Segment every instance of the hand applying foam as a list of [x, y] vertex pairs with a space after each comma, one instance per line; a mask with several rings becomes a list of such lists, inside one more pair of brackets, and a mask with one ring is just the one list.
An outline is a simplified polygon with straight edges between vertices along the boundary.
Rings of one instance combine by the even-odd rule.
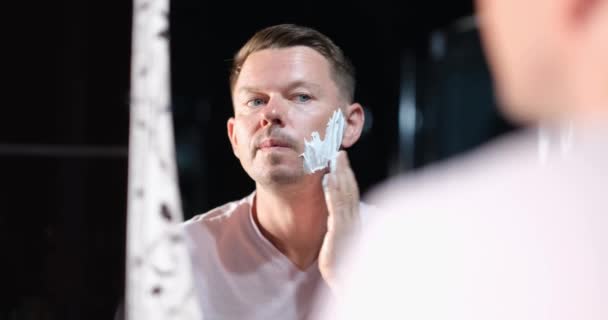
[[350, 242], [359, 231], [361, 226], [359, 211], [359, 192], [356, 180], [353, 172], [350, 166], [347, 155], [345, 151], [339, 151], [335, 160], [333, 160], [330, 166], [331, 170], [323, 177], [323, 184], [328, 211], [327, 230], [320, 251], [318, 261], [321, 274], [324, 279], [335, 294], [340, 289], [339, 276], [335, 272], [338, 266], [340, 256], [343, 252], [342, 248]]

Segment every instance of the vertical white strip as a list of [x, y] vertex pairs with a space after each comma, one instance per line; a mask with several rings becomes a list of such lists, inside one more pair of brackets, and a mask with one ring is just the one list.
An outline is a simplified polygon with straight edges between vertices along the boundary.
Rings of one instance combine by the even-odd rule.
[[574, 128], [571, 122], [566, 121], [558, 124], [541, 124], [538, 128], [537, 140], [538, 156], [539, 162], [546, 165], [550, 158], [567, 158], [572, 155], [576, 137], [575, 134]]
[[158, 319], [201, 320], [202, 316], [193, 286], [192, 267], [180, 223], [183, 219], [178, 187], [172, 119], [170, 104], [168, 28], [168, 0], [134, 0], [130, 126], [127, 240], [126, 283], [126, 319], [131, 320], [154, 320]]
[[400, 91], [398, 115], [398, 145], [397, 160], [389, 169], [389, 175], [394, 175], [414, 168], [415, 160], [415, 141], [419, 114], [416, 104], [416, 62], [415, 55], [409, 52], [402, 54], [400, 70]]

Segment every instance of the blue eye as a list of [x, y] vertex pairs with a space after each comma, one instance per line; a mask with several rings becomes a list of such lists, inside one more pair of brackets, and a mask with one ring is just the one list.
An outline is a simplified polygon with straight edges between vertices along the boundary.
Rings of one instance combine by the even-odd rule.
[[247, 106], [252, 107], [257, 107], [261, 106], [266, 102], [262, 99], [260, 98], [257, 98], [250, 100], [247, 102]]
[[301, 103], [306, 102], [312, 99], [313, 98], [309, 95], [305, 94], [298, 94], [296, 97], [296, 101]]

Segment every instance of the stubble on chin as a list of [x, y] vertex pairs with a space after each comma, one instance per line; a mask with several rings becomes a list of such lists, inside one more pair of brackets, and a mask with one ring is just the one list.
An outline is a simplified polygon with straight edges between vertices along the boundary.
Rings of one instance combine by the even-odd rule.
[[302, 163], [297, 163], [287, 166], [278, 166], [286, 161], [284, 155], [274, 154], [269, 154], [267, 159], [265, 160], [268, 167], [258, 171], [259, 174], [256, 181], [264, 185], [275, 186], [281, 186], [294, 184], [300, 181], [305, 174]]

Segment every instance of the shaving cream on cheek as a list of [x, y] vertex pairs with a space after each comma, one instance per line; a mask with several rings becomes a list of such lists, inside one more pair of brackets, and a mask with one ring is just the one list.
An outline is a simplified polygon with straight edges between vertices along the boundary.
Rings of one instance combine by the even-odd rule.
[[309, 174], [325, 169], [328, 165], [328, 163], [332, 165], [331, 169], [333, 172], [333, 166], [342, 142], [345, 125], [345, 119], [340, 109], [337, 109], [333, 114], [327, 124], [325, 134], [325, 138], [321, 139], [319, 134], [316, 130], [312, 132], [310, 141], [305, 140], [305, 146], [304, 153], [299, 156], [304, 158], [303, 164], [305, 172]]

